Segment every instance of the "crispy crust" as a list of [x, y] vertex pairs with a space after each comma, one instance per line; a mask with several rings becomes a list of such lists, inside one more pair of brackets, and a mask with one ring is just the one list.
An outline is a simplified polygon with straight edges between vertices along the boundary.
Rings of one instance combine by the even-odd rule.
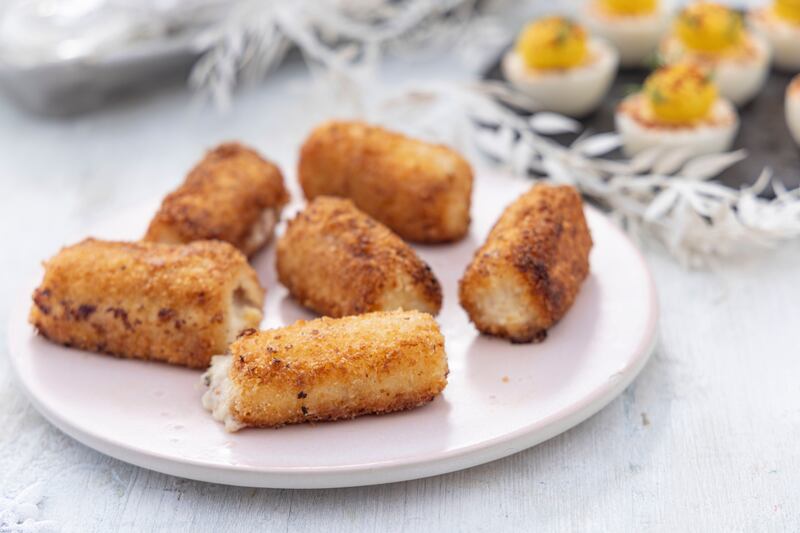
[[478, 250], [460, 282], [459, 291], [460, 302], [478, 329], [484, 333], [508, 338], [513, 342], [528, 342], [544, 339], [549, 328], [564, 316], [571, 306], [589, 270], [589, 257], [592, 241], [583, 213], [581, 197], [573, 187], [564, 186], [535, 185], [506, 209], [491, 231], [484, 245]]
[[212, 355], [223, 352], [240, 331], [260, 324], [264, 295], [255, 272], [247, 263], [246, 257], [229, 244], [219, 241], [199, 241], [186, 245], [113, 242], [88, 239], [65, 248], [44, 264], [45, 272], [41, 285], [35, 290], [29, 320], [42, 336], [61, 344], [123, 357], [158, 360], [198, 368], [206, 367]]
[[415, 407], [431, 401], [446, 387], [448, 370], [443, 337], [434, 319], [428, 314], [415, 311], [392, 311], [333, 319], [327, 317], [309, 321], [300, 321], [288, 327], [244, 335], [230, 347], [232, 362], [229, 376], [233, 383], [234, 395], [229, 405], [234, 419], [244, 426], [276, 427], [295, 423], [343, 419], [374, 413], [386, 413]]
[[313, 131], [302, 147], [299, 164], [299, 180], [307, 198], [312, 199], [321, 195], [349, 197], [357, 207], [387, 226], [405, 240], [432, 243], [458, 240], [467, 233], [470, 217], [469, 212], [473, 177], [471, 167], [458, 153], [444, 146], [427, 143], [359, 122], [332, 122], [323, 123]]
[[279, 279], [302, 304], [321, 314], [334, 317], [402, 308], [437, 314], [441, 308], [442, 294], [440, 285], [429, 266], [401, 239], [387, 228], [357, 209], [350, 200], [323, 196], [315, 199], [289, 223], [285, 232], [277, 244], [277, 269]]
[[[172, 243], [184, 243], [197, 240], [214, 239], [224, 240], [234, 245], [247, 255], [251, 255], [269, 241], [275, 221], [279, 218], [281, 209], [290, 200], [281, 173], [277, 166], [261, 157], [256, 151], [237, 143], [225, 143], [208, 152], [200, 163], [191, 170], [183, 184], [164, 199], [159, 210], [151, 222], [144, 239], [149, 241]], [[275, 219], [269, 224], [269, 218]], [[268, 227], [263, 230], [265, 222]]]

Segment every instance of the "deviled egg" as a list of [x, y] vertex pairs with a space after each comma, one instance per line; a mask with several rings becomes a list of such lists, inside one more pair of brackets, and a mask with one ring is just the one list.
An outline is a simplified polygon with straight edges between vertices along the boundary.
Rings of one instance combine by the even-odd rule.
[[780, 69], [792, 72], [800, 71], [800, 0], [775, 0], [771, 5], [754, 9], [749, 12], [748, 19], [752, 27], [767, 40], [771, 47], [773, 60], [773, 64]]
[[740, 14], [723, 5], [709, 2], [696, 2], [683, 9], [675, 20], [672, 33], [663, 41], [660, 49], [662, 58], [666, 64], [690, 61], [698, 64], [712, 75], [721, 95], [727, 98], [737, 105], [742, 105], [754, 97], [761, 89], [766, 81], [770, 60], [770, 49], [765, 40], [757, 34], [746, 29]]
[[682, 148], [692, 155], [696, 155], [726, 151], [731, 147], [738, 129], [739, 120], [734, 105], [718, 95], [717, 88], [707, 74], [693, 63], [679, 63], [659, 68], [647, 78], [642, 90], [627, 97], [619, 104], [615, 117], [617, 130], [621, 137], [624, 151], [628, 156], [632, 156], [647, 148], [659, 146], [666, 148]]
[[617, 49], [620, 57], [620, 64], [627, 67], [642, 66], [655, 57], [659, 43], [667, 30], [670, 22], [670, 11], [663, 0], [589, 0], [584, 11], [584, 22], [593, 34], [605, 39]]
[[583, 116], [594, 110], [607, 92], [613, 80], [618, 64], [618, 55], [615, 49], [604, 40], [588, 37], [583, 27], [566, 18], [554, 16], [537, 20], [529, 24], [521, 33], [514, 48], [505, 55], [502, 64], [504, 76], [516, 87], [527, 94], [544, 110], [577, 117]]
[[792, 80], [788, 86], [786, 91], [785, 104], [785, 115], [787, 124], [795, 142], [800, 146], [800, 75], [796, 75]]

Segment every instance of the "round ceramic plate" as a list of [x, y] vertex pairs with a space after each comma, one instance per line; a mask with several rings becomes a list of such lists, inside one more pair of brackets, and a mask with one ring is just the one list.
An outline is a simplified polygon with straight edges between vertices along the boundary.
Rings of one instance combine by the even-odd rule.
[[[465, 468], [504, 457], [544, 441], [580, 423], [606, 405], [630, 383], [645, 364], [654, 345], [657, 320], [656, 293], [646, 264], [628, 238], [594, 208], [585, 210], [594, 240], [590, 272], [572, 309], [542, 343], [522, 345], [478, 335], [457, 301], [457, 281], [503, 208], [532, 184], [523, 180], [484, 174], [476, 182], [471, 233], [456, 245], [416, 247], [442, 282], [445, 304], [438, 319], [445, 337], [450, 370], [447, 390], [431, 404], [410, 411], [338, 422], [291, 426], [278, 429], [246, 429], [231, 435], [201, 407], [200, 372], [158, 363], [122, 359], [61, 347], [38, 337], [26, 320], [30, 300], [27, 294], [13, 309], [10, 328], [10, 357], [24, 387], [38, 410], [60, 429], [90, 447], [127, 462], [169, 474], [211, 482], [260, 487], [317, 488], [378, 484], [434, 475]], [[282, 326], [312, 315], [298, 305], [275, 279], [273, 246], [254, 259], [254, 265], [268, 290], [263, 327]], [[94, 236], [129, 240], [141, 235], [157, 204], [128, 211], [98, 228]]]

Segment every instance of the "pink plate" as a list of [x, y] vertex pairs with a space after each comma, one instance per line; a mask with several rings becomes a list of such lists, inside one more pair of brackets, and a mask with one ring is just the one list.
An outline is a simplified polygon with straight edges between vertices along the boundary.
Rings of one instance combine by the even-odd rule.
[[[429, 405], [409, 412], [271, 430], [248, 429], [229, 435], [201, 406], [200, 372], [156, 363], [127, 360], [56, 346], [36, 336], [26, 320], [30, 290], [12, 311], [9, 340], [12, 363], [32, 402], [54, 425], [89, 447], [127, 462], [173, 475], [205, 481], [258, 487], [317, 488], [378, 484], [425, 477], [474, 466], [518, 452], [561, 433], [593, 415], [621, 392], [644, 366], [655, 343], [658, 301], [648, 268], [635, 247], [609, 220], [590, 207], [586, 211], [595, 244], [591, 257], [591, 272], [572, 310], [542, 344], [518, 345], [478, 335], [457, 302], [457, 280], [503, 208], [531, 184], [499, 175], [483, 175], [476, 184], [471, 235], [456, 245], [417, 248], [443, 284], [445, 301], [439, 320], [445, 337], [450, 368], [449, 383], [443, 395]], [[264, 327], [281, 326], [311, 315], [295, 303], [275, 280], [273, 247], [256, 257], [254, 264], [268, 290]], [[97, 230], [96, 236], [122, 239], [140, 236], [156, 204], [127, 211]]]

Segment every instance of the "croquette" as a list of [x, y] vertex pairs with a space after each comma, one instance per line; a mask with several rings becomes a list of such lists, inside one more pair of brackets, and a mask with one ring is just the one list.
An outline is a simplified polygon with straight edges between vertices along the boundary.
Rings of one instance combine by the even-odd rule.
[[148, 241], [170, 243], [185, 243], [197, 240], [222, 240], [232, 244], [249, 257], [269, 242], [279, 219], [283, 206], [290, 200], [280, 169], [274, 164], [264, 159], [254, 150], [237, 143], [225, 143], [208, 152], [202, 161], [192, 169], [181, 186], [165, 197], [158, 211], [151, 222], [145, 236]]
[[315, 199], [289, 223], [277, 246], [277, 270], [279, 279], [299, 302], [322, 315], [337, 317], [368, 312], [398, 309], [414, 309], [436, 315], [442, 306], [442, 293], [440, 285], [429, 266], [421, 260], [411, 247], [382, 224], [357, 209], [349, 199], [322, 196]]
[[387, 226], [403, 239], [423, 243], [449, 242], [459, 240], [467, 233], [470, 221], [470, 206], [473, 178], [472, 170], [468, 162], [455, 151], [443, 145], [431, 144], [377, 127], [358, 122], [333, 121], [322, 124], [313, 131], [302, 146], [298, 171], [300, 183], [308, 200], [323, 195], [347, 197], [360, 209]]
[[150, 359], [196, 368], [206, 368], [212, 355], [222, 353], [242, 330], [259, 326], [265, 293], [244, 255], [231, 245], [220, 241], [198, 241], [185, 245], [143, 242], [129, 243], [88, 239], [65, 248], [44, 264], [45, 272], [41, 283], [34, 293], [29, 320], [43, 337], [66, 346], [129, 358]]
[[361, 415], [386, 413], [418, 407], [433, 400], [446, 387], [448, 368], [443, 337], [432, 315], [415, 311], [392, 311], [371, 313], [335, 319], [326, 317], [308, 321], [299, 321], [291, 326], [258, 332], [246, 332], [230, 346], [229, 354], [214, 357], [204, 379], [207, 388], [201, 402], [216, 420], [223, 422], [229, 432], [249, 426], [273, 427], [310, 421], [323, 421], [354, 418]]
[[491, 230], [485, 243], [476, 252], [459, 284], [459, 301], [479, 331], [521, 343], [544, 340], [548, 329], [563, 317], [571, 307], [589, 270], [589, 255], [592, 245], [592, 239], [584, 216], [581, 196], [572, 186], [534, 185], [507, 208]]

